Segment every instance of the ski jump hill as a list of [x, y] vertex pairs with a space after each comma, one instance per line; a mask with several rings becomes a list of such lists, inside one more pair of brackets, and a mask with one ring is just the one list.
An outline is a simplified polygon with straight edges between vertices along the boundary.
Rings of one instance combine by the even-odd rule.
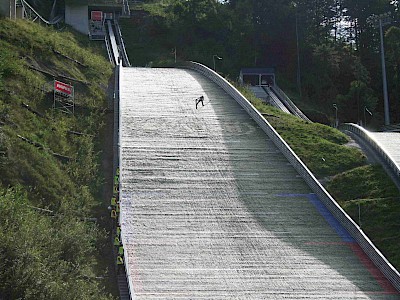
[[[189, 63], [182, 69], [164, 69], [116, 67], [119, 80], [117, 95], [119, 102], [117, 117], [118, 130], [116, 146], [119, 155], [121, 212], [120, 219], [127, 280], [129, 285], [131, 299], [400, 299], [399, 289], [400, 285], [399, 274], [373, 245], [360, 229], [335, 202], [288, 146], [268, 123], [237, 90], [216, 73], [201, 64]], [[197, 105], [195, 99], [203, 95], [205, 100]]]

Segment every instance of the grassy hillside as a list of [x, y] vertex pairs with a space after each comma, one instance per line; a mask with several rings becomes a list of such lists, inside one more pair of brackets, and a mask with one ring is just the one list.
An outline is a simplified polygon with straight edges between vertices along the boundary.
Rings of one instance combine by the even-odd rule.
[[[106, 90], [112, 71], [101, 50], [88, 43], [87, 38], [66, 30], [61, 32], [26, 21], [13, 21], [0, 19], [0, 210], [0, 299], [113, 299], [104, 289], [105, 281], [100, 279], [107, 276], [106, 263], [98, 258], [102, 244], [106, 243], [106, 232], [87, 218], [102, 217], [96, 212], [102, 204], [102, 186], [104, 179], [100, 174], [100, 145], [99, 134], [104, 122], [106, 103]], [[51, 90], [53, 78], [75, 85], [76, 114], [69, 114], [53, 109], [53, 94]]]
[[328, 191], [370, 238], [396, 268], [400, 269], [400, 256], [398, 250], [400, 246], [400, 226], [398, 219], [400, 212], [400, 192], [380, 165], [372, 165], [368, 164], [364, 155], [359, 149], [348, 145], [349, 138], [336, 129], [316, 123], [310, 123], [293, 116], [289, 115], [263, 103], [247, 90], [242, 88], [242, 92], [265, 117], [306, 164], [319, 180], [324, 184]]

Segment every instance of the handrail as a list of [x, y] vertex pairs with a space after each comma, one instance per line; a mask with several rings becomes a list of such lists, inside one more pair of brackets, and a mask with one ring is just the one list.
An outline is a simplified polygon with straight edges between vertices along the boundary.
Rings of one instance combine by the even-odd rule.
[[123, 15], [126, 16], [130, 16], [130, 12], [129, 1], [127, 0], [123, 0]]
[[112, 66], [115, 66], [113, 59], [113, 57], [111, 51], [109, 40], [108, 41], [107, 35], [104, 39], [106, 47], [106, 49], [108, 56], [110, 62]]
[[119, 65], [120, 63], [120, 56], [119, 49], [117, 45], [116, 39], [112, 28], [111, 22], [109, 19], [107, 22], [108, 34], [108, 36], [110, 40], [112, 55], [115, 65]]
[[292, 165], [309, 186], [329, 210], [332, 214], [351, 235], [375, 265], [393, 285], [400, 292], [400, 274], [374, 245], [361, 229], [347, 214], [337, 203], [319, 182], [311, 172], [270, 124], [240, 92], [221, 76], [209, 68], [196, 62], [186, 62], [182, 67], [194, 70], [208, 78], [219, 86], [240, 104], [263, 130]]
[[297, 116], [306, 121], [311, 122], [311, 120], [296, 106], [283, 90], [281, 90], [276, 84], [275, 86], [271, 86], [271, 88], [274, 92], [280, 99], [280, 100], [284, 102], [285, 106], [291, 111], [291, 113]]
[[267, 87], [263, 87], [263, 89], [267, 95], [268, 95], [270, 104], [276, 107], [282, 111], [286, 113], [291, 114], [291, 112], [290, 111], [277, 95], [269, 88]]
[[392, 177], [396, 185], [400, 190], [400, 167], [392, 157], [376, 139], [371, 135], [369, 131], [360, 126], [356, 124], [350, 123], [346, 123], [341, 125], [340, 124], [340, 129], [349, 131], [361, 138], [363, 142], [367, 144], [379, 157], [383, 164], [384, 169], [387, 171], [388, 175]]
[[122, 59], [123, 62], [125, 67], [130, 67], [131, 65], [131, 64], [128, 57], [124, 43], [124, 41], [122, 37], [122, 33], [121, 32], [120, 27], [117, 21], [115, 21], [116, 35], [118, 42], [120, 46], [121, 51]]
[[[115, 66], [115, 80], [114, 103], [114, 166], [114, 170], [118, 169], [120, 170], [119, 179], [119, 190], [121, 193], [122, 189], [121, 183], [124, 181], [122, 170], [120, 166], [120, 158], [122, 154], [120, 144], [120, 132], [119, 128], [121, 128], [120, 101], [120, 94], [123, 71], [122, 73], [123, 66], [120, 64]], [[126, 278], [128, 283], [128, 288], [130, 296], [130, 299], [134, 300], [135, 298], [133, 279], [130, 273], [131, 267], [130, 269], [128, 258], [127, 247], [124, 247], [124, 262]], [[127, 245], [129, 241], [127, 239], [125, 232], [122, 227], [121, 234], [121, 240], [123, 245]], [[119, 216], [119, 222], [122, 226], [123, 222], [124, 221], [120, 213]], [[120, 201], [124, 201], [125, 198], [124, 195], [120, 194]]]

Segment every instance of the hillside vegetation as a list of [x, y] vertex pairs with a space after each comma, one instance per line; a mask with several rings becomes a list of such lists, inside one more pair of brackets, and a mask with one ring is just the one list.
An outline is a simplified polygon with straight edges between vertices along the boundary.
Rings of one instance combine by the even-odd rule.
[[[99, 138], [100, 130], [104, 124], [104, 114], [107, 107], [106, 90], [112, 71], [102, 52], [86, 41], [86, 37], [75, 34], [66, 29], [61, 32], [26, 21], [13, 21], [0, 19], [0, 236], [0, 299], [113, 299], [104, 289], [102, 278], [107, 275], [105, 262], [98, 259], [100, 249], [106, 241], [106, 232], [91, 220], [99, 216], [96, 212], [101, 204], [101, 193], [104, 180], [100, 174]], [[52, 109], [53, 103], [52, 82], [54, 78], [75, 85], [75, 114]]]
[[363, 230], [396, 268], [400, 268], [400, 256], [398, 250], [400, 246], [400, 226], [398, 219], [400, 212], [400, 195], [399, 191], [381, 166], [368, 164], [365, 155], [357, 148], [348, 146], [349, 138], [338, 130], [318, 123], [310, 123], [282, 112], [265, 104], [244, 88], [242, 92], [265, 117], [320, 181], [324, 184], [328, 191], [342, 207]]
[[[99, 256], [103, 244], [107, 243], [105, 230], [91, 219], [102, 216], [102, 186], [106, 181], [100, 171], [100, 151], [105, 141], [98, 138], [105, 122], [107, 85], [112, 71], [101, 50], [81, 36], [66, 29], [62, 32], [39, 26], [29, 22], [0, 20], [0, 210], [0, 299], [112, 299], [108, 290], [106, 263]], [[134, 66], [174, 66], [174, 53], [180, 60], [194, 60], [212, 66], [215, 53], [224, 58], [215, 65], [226, 77], [235, 78], [242, 66], [273, 66], [277, 68], [278, 81], [313, 119], [327, 123], [333, 120], [332, 103], [338, 103], [340, 121], [358, 121], [365, 106], [373, 112], [373, 124], [382, 124], [382, 104], [377, 96], [380, 92], [379, 61], [376, 55], [377, 36], [366, 20], [368, 15], [389, 10], [399, 14], [398, 1], [374, 1], [365, 9], [360, 9], [356, 1], [332, 2], [321, 2], [317, 5], [305, 0], [295, 2], [235, 0], [226, 1], [204, 0], [152, 0], [145, 3], [134, 12], [135, 18], [121, 20], [128, 53]], [[398, 221], [400, 210], [400, 194], [380, 166], [369, 165], [363, 152], [348, 146], [349, 139], [337, 130], [315, 123], [308, 123], [283, 113], [262, 103], [246, 91], [242, 91], [265, 116], [341, 205], [369, 236], [395, 267], [400, 268], [400, 225]], [[53, 110], [52, 78], [75, 85], [76, 110], [73, 115]], [[389, 80], [390, 96], [395, 99], [400, 93], [398, 82], [398, 28], [393, 27], [386, 34], [389, 44]], [[302, 85], [299, 92], [296, 80], [297, 63], [295, 21], [299, 26], [299, 45]], [[354, 34], [339, 35], [337, 26], [341, 19], [352, 19]], [[49, 0], [40, 1], [47, 12]], [[399, 111], [399, 105], [394, 102], [394, 112]], [[77, 0], [67, 0], [68, 4], [81, 2]]]

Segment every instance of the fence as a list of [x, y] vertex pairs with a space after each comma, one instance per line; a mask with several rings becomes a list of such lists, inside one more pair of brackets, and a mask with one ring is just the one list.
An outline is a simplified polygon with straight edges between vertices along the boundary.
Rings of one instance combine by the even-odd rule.
[[275, 144], [306, 182], [313, 191], [325, 205], [333, 215], [347, 230], [377, 267], [393, 285], [400, 292], [400, 274], [387, 260], [382, 254], [373, 244], [360, 228], [346, 213], [328, 193], [304, 164], [275, 130], [240, 92], [221, 76], [207, 67], [198, 63], [192, 62], [186, 62], [182, 67], [194, 70], [202, 74], [209, 79], [214, 82], [238, 102], [249, 114]]

